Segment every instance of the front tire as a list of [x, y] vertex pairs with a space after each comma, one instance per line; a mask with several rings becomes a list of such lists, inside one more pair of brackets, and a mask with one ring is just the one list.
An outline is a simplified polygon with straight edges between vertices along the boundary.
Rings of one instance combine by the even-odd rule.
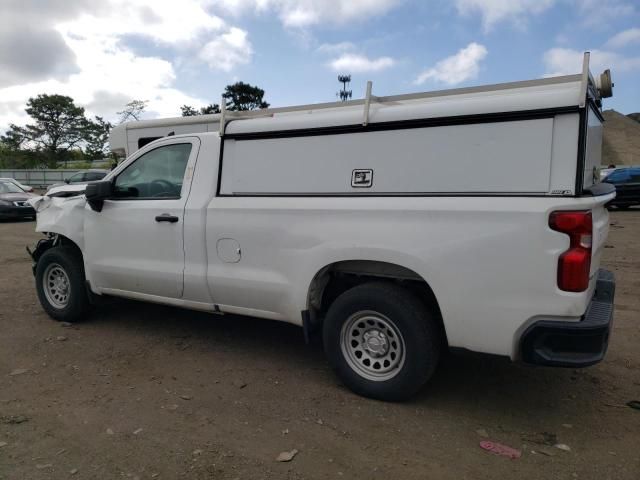
[[89, 311], [90, 306], [85, 284], [84, 266], [81, 256], [74, 248], [62, 246], [49, 249], [39, 259], [36, 268], [36, 289], [39, 300], [43, 308], [51, 318], [58, 321], [75, 322], [82, 320]]
[[343, 383], [357, 394], [376, 399], [390, 401], [405, 400], [417, 392], [433, 375], [440, 356], [440, 340], [437, 325], [431, 313], [413, 294], [392, 284], [382, 283], [369, 283], [352, 288], [338, 297], [328, 310], [323, 326], [323, 334], [325, 350], [329, 363]]

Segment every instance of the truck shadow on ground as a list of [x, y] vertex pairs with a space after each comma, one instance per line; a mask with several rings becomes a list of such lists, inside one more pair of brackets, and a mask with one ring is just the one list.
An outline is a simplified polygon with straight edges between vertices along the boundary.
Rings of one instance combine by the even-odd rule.
[[[280, 322], [237, 316], [220, 316], [125, 300], [116, 300], [95, 312], [85, 328], [116, 331], [127, 336], [139, 335], [157, 344], [164, 344], [168, 355], [177, 358], [186, 354], [182, 349], [185, 343], [189, 343], [190, 359], [195, 355], [203, 355], [202, 363], [224, 361], [225, 368], [264, 371], [265, 365], [287, 378], [290, 385], [303, 375], [306, 388], [320, 392], [326, 389], [339, 390], [334, 393], [346, 401], [371, 402], [349, 392], [332, 373], [324, 358], [321, 342], [317, 339], [309, 345], [304, 344], [302, 328]], [[525, 418], [548, 416], [550, 408], [567, 403], [572, 397], [576, 372], [572, 370], [529, 367], [515, 364], [504, 358], [486, 356], [446, 354], [443, 358], [436, 373], [428, 385], [410, 401], [398, 404], [400, 409], [418, 407], [441, 411], [456, 416], [458, 411], [474, 412], [480, 415], [507, 415]], [[211, 358], [214, 353], [224, 359]]]

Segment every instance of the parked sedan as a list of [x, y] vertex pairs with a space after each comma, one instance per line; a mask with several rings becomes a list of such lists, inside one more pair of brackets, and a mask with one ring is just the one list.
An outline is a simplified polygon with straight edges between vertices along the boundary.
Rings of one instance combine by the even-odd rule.
[[26, 185], [23, 184], [16, 180], [12, 178], [0, 178], [0, 181], [7, 181], [15, 184], [20, 188], [26, 192], [33, 192], [33, 187]]
[[25, 191], [10, 181], [0, 181], [0, 219], [11, 218], [35, 218], [36, 213], [32, 206], [27, 203], [29, 199], [38, 196]]
[[616, 190], [616, 198], [607, 205], [619, 207], [622, 210], [634, 205], [640, 205], [640, 167], [633, 167], [631, 168], [619, 168], [610, 173], [603, 181], [614, 185]]
[[56, 187], [64, 186], [65, 184], [70, 185], [75, 185], [86, 184], [102, 180], [109, 172], [109, 170], [101, 169], [90, 169], [83, 171], [79, 172], [64, 180], [64, 183], [58, 183], [50, 186], [49, 189]]

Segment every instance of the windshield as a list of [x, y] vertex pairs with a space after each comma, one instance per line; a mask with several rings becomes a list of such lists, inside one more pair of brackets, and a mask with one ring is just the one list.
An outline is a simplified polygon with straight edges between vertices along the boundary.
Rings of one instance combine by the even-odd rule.
[[640, 168], [627, 168], [623, 169], [618, 169], [612, 172], [606, 177], [605, 181], [612, 183], [640, 183]]
[[23, 193], [25, 192], [21, 188], [14, 184], [10, 182], [0, 182], [0, 194], [5, 193]]

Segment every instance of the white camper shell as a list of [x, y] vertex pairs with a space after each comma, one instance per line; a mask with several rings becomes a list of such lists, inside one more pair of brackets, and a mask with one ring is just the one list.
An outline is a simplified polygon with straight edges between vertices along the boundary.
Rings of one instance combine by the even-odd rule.
[[[587, 53], [582, 74], [478, 87], [385, 97], [372, 97], [370, 83], [364, 100], [241, 112], [224, 111], [220, 114], [131, 122], [115, 127], [110, 135], [113, 152], [130, 154], [157, 138], [188, 133], [219, 132], [223, 135], [222, 178], [220, 195], [398, 194], [433, 195], [465, 194], [575, 195], [599, 181], [600, 153], [603, 120], [599, 107], [603, 91], [610, 96], [608, 71], [596, 82], [589, 73]], [[568, 160], [580, 158], [580, 168]]]

